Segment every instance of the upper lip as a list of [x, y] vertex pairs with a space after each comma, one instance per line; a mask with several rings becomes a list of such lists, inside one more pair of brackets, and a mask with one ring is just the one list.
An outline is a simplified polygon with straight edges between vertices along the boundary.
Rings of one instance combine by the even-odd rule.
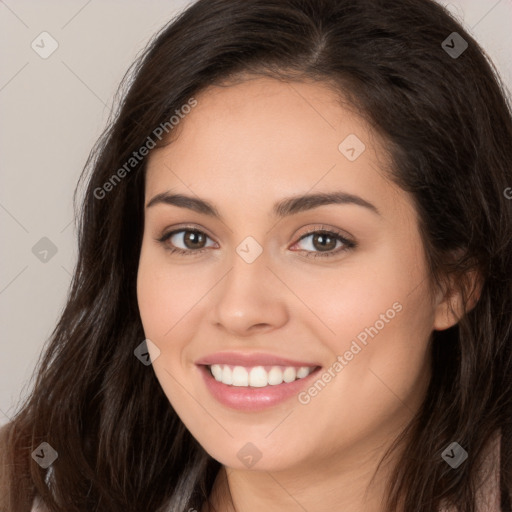
[[219, 352], [198, 359], [194, 364], [201, 365], [226, 364], [236, 366], [254, 367], [255, 366], [277, 366], [310, 367], [321, 366], [316, 363], [294, 360], [267, 353], [251, 353]]

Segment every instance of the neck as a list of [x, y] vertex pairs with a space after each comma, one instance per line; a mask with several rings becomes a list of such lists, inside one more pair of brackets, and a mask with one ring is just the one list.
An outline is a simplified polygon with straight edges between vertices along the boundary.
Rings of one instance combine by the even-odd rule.
[[298, 511], [319, 512], [332, 512], [332, 510], [342, 510], [346, 512], [383, 512], [388, 483], [401, 450], [396, 450], [381, 466], [376, 473], [378, 463], [391, 443], [377, 439], [375, 445], [366, 444], [364, 449], [350, 448], [338, 454], [326, 453], [306, 462], [295, 468], [274, 472], [236, 469], [221, 467], [214, 484], [210, 498], [210, 508], [206, 508], [202, 512], [259, 512], [263, 509], [267, 512], [294, 512]]

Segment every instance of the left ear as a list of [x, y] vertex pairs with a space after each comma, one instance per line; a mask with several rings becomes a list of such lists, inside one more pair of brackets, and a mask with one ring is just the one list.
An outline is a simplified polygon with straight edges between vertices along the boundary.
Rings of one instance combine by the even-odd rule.
[[[480, 297], [483, 285], [483, 280], [481, 272], [477, 268], [466, 271], [464, 275], [457, 278], [454, 276], [449, 276], [448, 281], [438, 295], [435, 309], [434, 330], [445, 330], [457, 324], [463, 316], [473, 309]], [[466, 310], [464, 310], [464, 294], [467, 299]]]

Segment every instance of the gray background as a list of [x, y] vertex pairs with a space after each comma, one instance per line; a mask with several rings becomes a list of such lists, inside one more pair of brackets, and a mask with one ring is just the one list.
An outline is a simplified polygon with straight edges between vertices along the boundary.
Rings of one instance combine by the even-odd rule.
[[[55, 326], [64, 305], [76, 258], [76, 235], [72, 201], [74, 189], [89, 152], [105, 126], [116, 89], [127, 68], [157, 30], [192, 1], [174, 0], [130, 1], [124, 0], [54, 1], [0, 0], [0, 160], [1, 174], [0, 203], [0, 230], [2, 241], [0, 276], [0, 320], [2, 328], [0, 368], [0, 426], [10, 420], [19, 399], [30, 393], [32, 373], [43, 346]], [[512, 66], [510, 55], [512, 44], [512, 0], [460, 0], [448, 6], [490, 55], [508, 86], [512, 90]], [[49, 36], [39, 36], [47, 31], [58, 44], [57, 50], [44, 60], [31, 46], [33, 42], [40, 53], [51, 49]], [[53, 255], [46, 242], [40, 240], [47, 237], [58, 251]]]

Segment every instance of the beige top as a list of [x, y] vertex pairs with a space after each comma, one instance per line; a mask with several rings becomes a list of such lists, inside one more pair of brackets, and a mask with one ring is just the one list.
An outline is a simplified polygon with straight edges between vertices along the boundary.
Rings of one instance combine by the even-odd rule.
[[[491, 449], [485, 459], [483, 468], [484, 472], [481, 485], [477, 491], [477, 512], [501, 512], [500, 505], [500, 474], [499, 470], [500, 454], [500, 437], [498, 434], [492, 441], [490, 445]], [[47, 512], [43, 505], [39, 505], [37, 498], [34, 501], [31, 512]], [[439, 512], [453, 512], [453, 508], [449, 508], [442, 506]]]

